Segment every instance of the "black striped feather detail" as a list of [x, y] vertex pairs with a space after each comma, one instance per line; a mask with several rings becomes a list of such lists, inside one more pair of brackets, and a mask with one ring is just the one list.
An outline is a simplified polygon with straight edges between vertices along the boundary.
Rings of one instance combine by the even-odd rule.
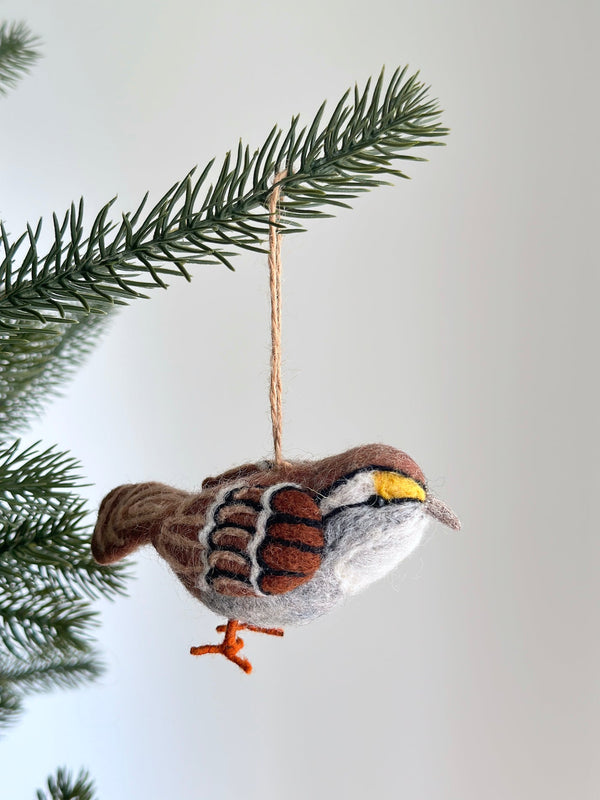
[[290, 591], [309, 580], [320, 566], [324, 545], [321, 515], [317, 504], [309, 493], [295, 486], [285, 484], [275, 488], [244, 487], [231, 490], [214, 510], [206, 542], [208, 551], [206, 581], [215, 591], [228, 596], [254, 596], [280, 594]]

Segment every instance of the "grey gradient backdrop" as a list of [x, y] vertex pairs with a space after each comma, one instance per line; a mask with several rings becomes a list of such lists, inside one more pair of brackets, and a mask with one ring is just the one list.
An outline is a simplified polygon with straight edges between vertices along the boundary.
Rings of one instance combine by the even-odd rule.
[[[215, 617], [191, 600], [151, 552], [139, 556], [129, 598], [100, 605], [107, 674], [91, 688], [36, 698], [0, 747], [0, 797], [25, 800], [58, 764], [90, 767], [103, 800], [190, 798], [407, 798], [411, 800], [560, 800], [598, 797], [598, 531], [593, 512], [598, 487], [597, 268], [598, 189], [597, 6], [591, 2], [449, 0], [247, 3], [4, 0], [0, 16], [25, 19], [44, 39], [45, 60], [2, 105], [2, 215], [13, 232], [84, 195], [90, 214], [118, 192], [118, 209], [131, 210], [147, 188], [155, 198], [191, 167], [245, 140], [259, 145], [274, 122], [286, 124], [293, 113], [312, 114], [324, 97], [334, 102], [350, 83], [407, 61], [431, 84], [452, 130], [446, 148], [431, 149], [429, 163], [411, 167], [413, 181], [377, 191], [284, 245], [285, 446], [288, 457], [318, 457], [366, 441], [385, 441], [411, 452], [464, 522], [460, 535], [433, 528], [423, 548], [390, 577], [324, 620], [275, 640], [248, 634], [247, 651], [256, 668], [250, 679], [220, 658], [192, 659], [187, 648], [214, 639]], [[235, 275], [219, 267], [197, 269], [191, 286], [181, 281], [122, 312], [84, 369], [29, 435], [73, 450], [94, 486], [87, 490], [92, 507], [117, 483], [155, 479], [194, 489], [206, 475], [269, 452], [267, 277], [262, 257], [241, 255]]]

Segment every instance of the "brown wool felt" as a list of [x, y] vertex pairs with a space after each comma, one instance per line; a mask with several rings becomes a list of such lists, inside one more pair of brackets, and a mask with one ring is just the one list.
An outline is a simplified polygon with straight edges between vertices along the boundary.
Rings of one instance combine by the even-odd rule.
[[151, 545], [170, 566], [187, 590], [207, 607], [229, 619], [223, 643], [192, 648], [194, 654], [221, 652], [248, 672], [249, 663], [237, 655], [241, 647], [237, 630], [271, 630], [283, 625], [306, 623], [337, 606], [341, 601], [389, 572], [419, 544], [427, 520], [433, 518], [456, 530], [460, 523], [447, 506], [428, 492], [423, 471], [406, 453], [385, 445], [371, 443], [318, 461], [246, 464], [204, 481], [200, 493], [189, 493], [157, 483], [126, 485], [112, 490], [102, 502], [92, 540], [92, 551], [99, 564], [114, 563], [142, 545]]
[[263, 492], [262, 488], [250, 487], [242, 487], [233, 491], [232, 497], [240, 502], [255, 506], [260, 503]]
[[264, 463], [256, 464], [246, 464], [239, 468], [235, 468], [203, 482], [203, 488], [222, 486], [242, 479], [249, 487], [264, 485], [265, 474], [269, 476], [269, 485], [288, 482], [311, 488], [314, 493], [319, 494], [330, 488], [334, 482], [355, 471], [372, 465], [398, 472], [412, 478], [423, 487], [426, 483], [425, 476], [414, 460], [404, 452], [383, 444], [372, 444], [355, 447], [341, 454], [329, 457], [316, 462], [304, 461], [290, 462], [265, 468]]
[[276, 522], [270, 525], [268, 529], [270, 538], [279, 541], [314, 548], [322, 548], [325, 544], [322, 528], [304, 524], [300, 521], [295, 523], [285, 522]]
[[320, 514], [312, 499], [306, 495], [303, 491], [296, 489], [285, 489], [276, 493], [273, 497], [271, 503], [272, 510], [292, 514], [298, 517], [313, 520], [320, 520]]
[[320, 554], [316, 553], [307, 552], [292, 545], [283, 545], [278, 542], [266, 541], [261, 546], [258, 551], [259, 557], [259, 562], [264, 565], [269, 569], [298, 573], [302, 575], [313, 574], [319, 566], [321, 561]]
[[220, 509], [216, 516], [216, 521], [221, 525], [227, 524], [233, 527], [244, 528], [253, 528], [256, 523], [256, 514], [252, 511], [249, 512], [246, 507], [239, 505], [234, 505], [230, 507], [224, 507]]
[[[419, 467], [406, 453], [385, 445], [374, 444], [354, 448], [339, 455], [312, 462], [293, 462], [280, 465], [246, 464], [204, 481], [202, 493], [195, 495], [157, 483], [121, 486], [109, 493], [102, 503], [92, 541], [92, 552], [98, 563], [114, 563], [144, 544], [153, 544], [194, 594], [198, 595], [193, 576], [206, 567], [207, 550], [231, 548], [243, 553], [251, 542], [257, 525], [259, 503], [266, 490], [279, 484], [298, 484], [300, 488], [284, 486], [274, 493], [270, 506], [272, 524], [266, 532], [266, 538], [280, 539], [317, 548], [325, 546], [321, 528], [305, 524], [318, 522], [320, 515], [317, 501], [334, 485], [348, 475], [372, 466], [395, 471], [408, 476], [424, 487], [426, 479]], [[213, 542], [201, 544], [197, 536], [207, 522], [217, 494], [230, 485], [232, 493], [231, 502], [224, 502], [212, 510], [217, 522]], [[271, 586], [288, 586], [285, 580], [269, 582]], [[276, 516], [281, 514], [288, 514], [281, 521]]]
[[213, 533], [212, 538], [213, 545], [226, 550], [232, 550], [242, 552], [246, 550], [252, 539], [252, 532], [237, 528], [229, 527], [223, 527]]
[[216, 551], [211, 553], [208, 559], [209, 566], [223, 572], [229, 573], [236, 576], [244, 578], [249, 577], [251, 569], [250, 563], [242, 554], [229, 551]]

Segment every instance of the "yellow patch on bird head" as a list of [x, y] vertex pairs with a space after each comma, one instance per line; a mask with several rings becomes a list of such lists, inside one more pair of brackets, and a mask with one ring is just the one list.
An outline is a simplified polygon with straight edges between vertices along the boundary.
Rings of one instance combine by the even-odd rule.
[[414, 499], [424, 502], [426, 498], [425, 490], [415, 481], [410, 478], [391, 471], [377, 471], [373, 473], [374, 486], [377, 494], [385, 500]]

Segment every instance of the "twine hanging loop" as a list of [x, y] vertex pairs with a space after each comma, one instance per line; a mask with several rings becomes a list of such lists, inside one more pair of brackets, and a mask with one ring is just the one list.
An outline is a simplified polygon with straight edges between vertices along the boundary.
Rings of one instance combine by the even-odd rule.
[[279, 206], [281, 194], [280, 181], [288, 175], [285, 170], [275, 175], [273, 188], [269, 197], [269, 254], [268, 258], [270, 282], [271, 320], [271, 352], [270, 365], [271, 369], [270, 386], [270, 404], [275, 462], [275, 466], [280, 466], [286, 463], [282, 455], [282, 390], [281, 367], [281, 243], [282, 235], [278, 227], [279, 219]]

